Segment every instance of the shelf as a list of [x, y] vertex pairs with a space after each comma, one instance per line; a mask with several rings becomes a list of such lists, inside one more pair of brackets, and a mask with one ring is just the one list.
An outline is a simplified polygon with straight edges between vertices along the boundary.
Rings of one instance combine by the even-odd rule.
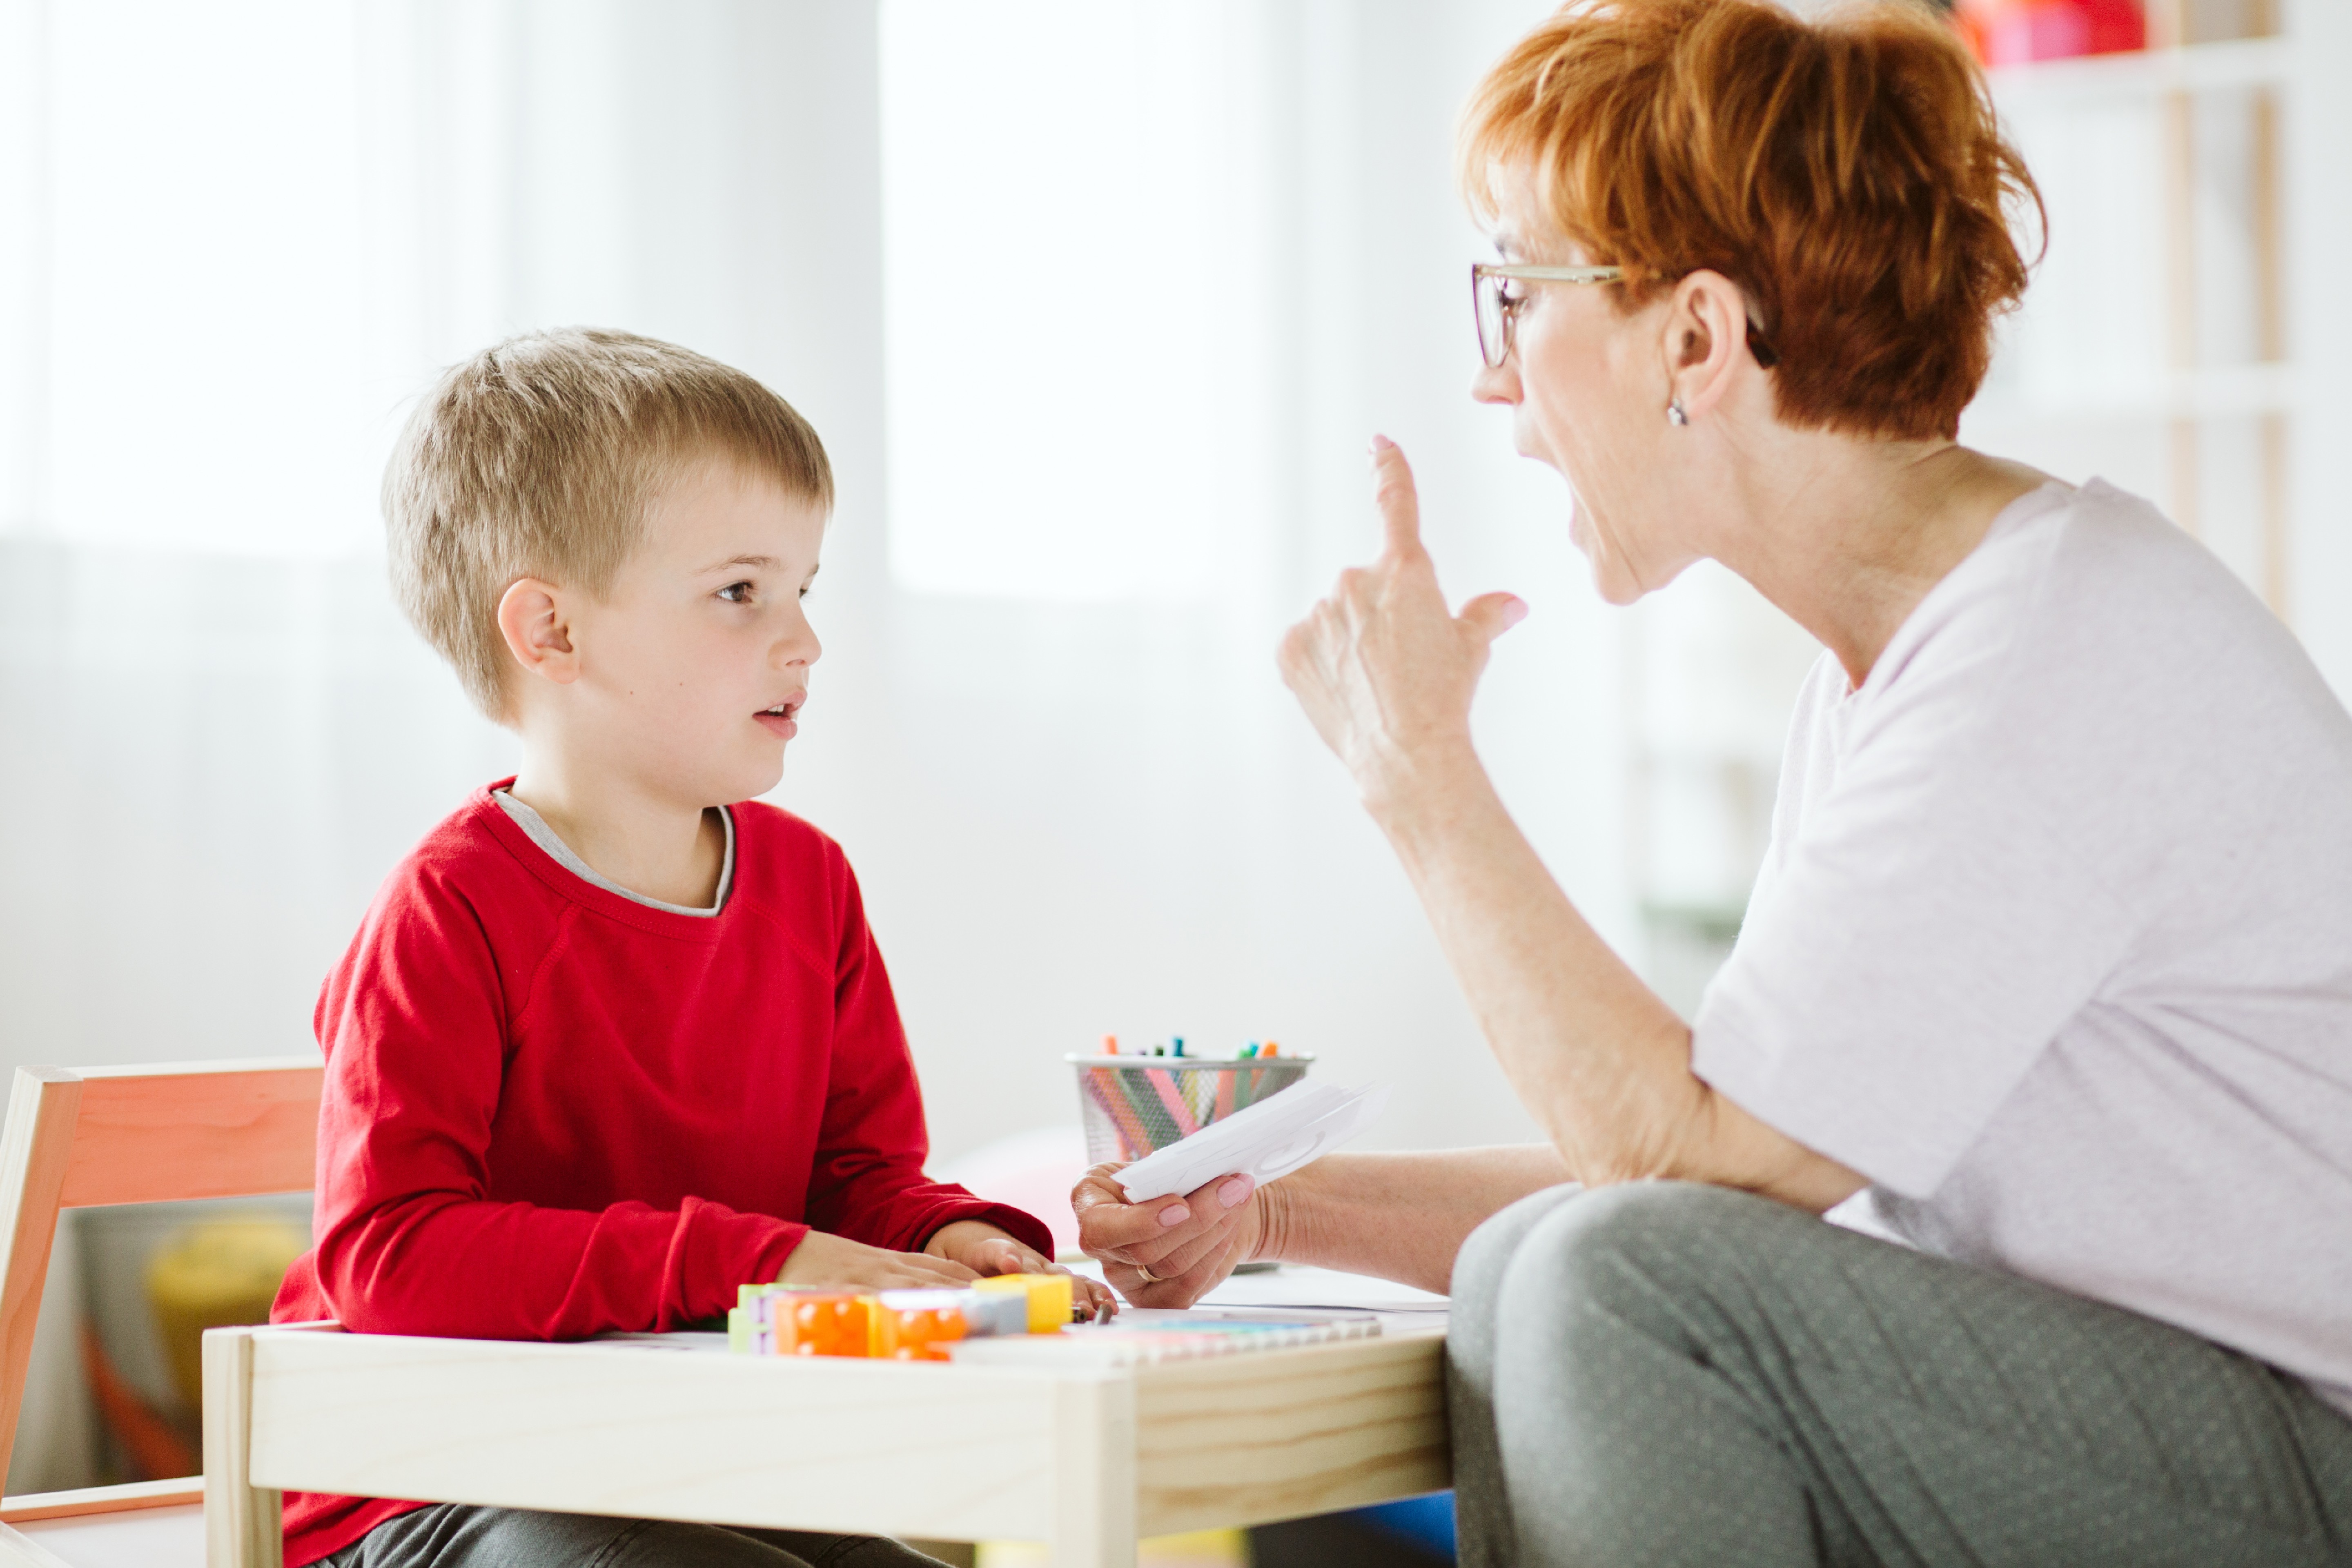
[[1990, 390], [1967, 410], [1966, 419], [1976, 426], [2039, 423], [2065, 418], [2223, 418], [2292, 412], [2297, 400], [2294, 367], [2284, 364], [2254, 364], [2170, 373], [2152, 378], [2144, 388], [2058, 395]]
[[1747, 900], [1695, 900], [1644, 898], [1640, 902], [1640, 912], [1644, 923], [1653, 928], [1668, 928], [1685, 931], [1703, 941], [1727, 945], [1737, 940], [1747, 913]]
[[2282, 36], [2000, 67], [1986, 73], [1997, 105], [2003, 111], [2076, 106], [2105, 100], [2148, 98], [2173, 91], [2202, 92], [2238, 88], [2288, 85], [2296, 72], [2290, 40]]

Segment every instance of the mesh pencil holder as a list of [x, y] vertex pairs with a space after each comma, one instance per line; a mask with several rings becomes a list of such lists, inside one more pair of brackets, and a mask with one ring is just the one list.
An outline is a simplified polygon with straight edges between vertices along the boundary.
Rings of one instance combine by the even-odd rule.
[[1076, 1068], [1089, 1161], [1135, 1161], [1301, 1080], [1315, 1058], [1310, 1054], [1235, 1059], [1073, 1055], [1065, 1058]]

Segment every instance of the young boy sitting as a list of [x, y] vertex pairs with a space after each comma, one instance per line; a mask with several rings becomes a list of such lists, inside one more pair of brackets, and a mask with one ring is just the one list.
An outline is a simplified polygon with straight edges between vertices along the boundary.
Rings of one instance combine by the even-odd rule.
[[[751, 799], [776, 785], [820, 647], [800, 602], [815, 574], [833, 490], [826, 454], [808, 424], [754, 379], [676, 347], [616, 332], [570, 330], [513, 339], [450, 371], [415, 416], [388, 468], [384, 491], [394, 580], [404, 608], [485, 711], [522, 736], [521, 771], [478, 792], [392, 872], [318, 1002], [314, 1026], [326, 1056], [313, 1249], [292, 1268], [275, 1305], [277, 1321], [336, 1318], [352, 1331], [530, 1340], [677, 1328], [722, 1313], [747, 1280], [878, 1288], [937, 1286], [1051, 1267], [1049, 1231], [1033, 1216], [927, 1179], [924, 1111], [889, 984], [841, 849], [808, 823]], [[707, 1564], [876, 1568], [931, 1561], [890, 1542], [292, 1493], [286, 1500], [286, 1563], [358, 1568]], [[1078, 1280], [1082, 1311], [1107, 1308], [1108, 1293]]]

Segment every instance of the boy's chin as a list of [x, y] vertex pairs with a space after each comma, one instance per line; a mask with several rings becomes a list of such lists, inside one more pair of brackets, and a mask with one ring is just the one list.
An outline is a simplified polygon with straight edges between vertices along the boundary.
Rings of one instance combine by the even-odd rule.
[[705, 808], [753, 799], [778, 786], [784, 771], [781, 747], [776, 756], [755, 762], [739, 757], [714, 761], [711, 766], [670, 770], [656, 787], [673, 798], [699, 802]]
[[784, 773], [785, 748], [788, 742], [778, 743], [772, 757], [736, 771], [726, 782], [732, 792], [727, 795], [726, 803], [751, 799], [768, 793], [780, 784]]

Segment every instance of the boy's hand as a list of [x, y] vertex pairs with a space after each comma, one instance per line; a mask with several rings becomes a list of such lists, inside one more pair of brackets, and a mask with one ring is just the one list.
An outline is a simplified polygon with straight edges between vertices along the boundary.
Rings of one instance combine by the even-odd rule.
[[[1072, 1272], [1052, 1262], [995, 1226], [980, 1220], [955, 1221], [939, 1229], [926, 1245], [925, 1253], [960, 1264], [979, 1276], [1025, 1273], [1067, 1274]], [[1117, 1300], [1106, 1287], [1087, 1277], [1072, 1274], [1074, 1310], [1082, 1321], [1107, 1319], [1117, 1311]]]
[[843, 1287], [865, 1290], [957, 1288], [968, 1285], [976, 1276], [974, 1269], [936, 1255], [898, 1253], [811, 1229], [787, 1258], [776, 1282], [795, 1287]]
[[1104, 1264], [1106, 1276], [1130, 1302], [1149, 1308], [1187, 1308], [1224, 1279], [1236, 1264], [1252, 1258], [1267, 1229], [1264, 1207], [1268, 1191], [1241, 1173], [1215, 1179], [1188, 1194], [1130, 1203], [1118, 1178], [1121, 1164], [1107, 1163], [1090, 1169], [1074, 1190], [1072, 1199], [1085, 1251]]

